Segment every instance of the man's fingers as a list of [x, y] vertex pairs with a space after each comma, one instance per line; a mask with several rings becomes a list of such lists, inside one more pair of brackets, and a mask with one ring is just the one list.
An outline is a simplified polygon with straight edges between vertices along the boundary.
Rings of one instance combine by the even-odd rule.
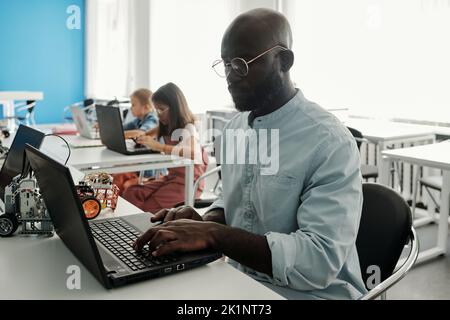
[[168, 212], [164, 219], [164, 223], [167, 222], [174, 220], [175, 216], [175, 212], [172, 210]]
[[163, 209], [159, 211], [152, 217], [151, 218], [151, 222], [164, 221], [164, 219], [169, 211], [169, 209]]
[[182, 242], [177, 240], [176, 240], [164, 243], [162, 243], [154, 252], [153, 250], [152, 255], [156, 257], [161, 256], [167, 255], [180, 250], [182, 247]]
[[174, 232], [168, 230], [160, 229], [155, 234], [148, 243], [150, 252], [152, 252], [172, 241], [176, 240], [177, 238]]
[[181, 207], [179, 211], [179, 215], [181, 214], [182, 217], [188, 219], [199, 221], [203, 221], [203, 219], [202, 218], [194, 208], [184, 205], [186, 206]]
[[154, 227], [156, 228], [151, 228], [144, 233], [143, 235], [138, 238], [137, 239], [133, 245], [133, 248], [137, 251], [139, 251], [151, 240], [158, 230], [158, 228]]

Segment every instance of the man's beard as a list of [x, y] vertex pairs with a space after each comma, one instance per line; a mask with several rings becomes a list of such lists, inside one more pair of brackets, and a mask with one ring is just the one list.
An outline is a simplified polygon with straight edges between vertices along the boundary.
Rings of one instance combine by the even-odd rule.
[[254, 89], [253, 93], [249, 94], [243, 101], [234, 101], [236, 109], [241, 112], [250, 111], [265, 108], [272, 103], [273, 99], [278, 95], [282, 89], [282, 79], [277, 73], [273, 73], [264, 80]]

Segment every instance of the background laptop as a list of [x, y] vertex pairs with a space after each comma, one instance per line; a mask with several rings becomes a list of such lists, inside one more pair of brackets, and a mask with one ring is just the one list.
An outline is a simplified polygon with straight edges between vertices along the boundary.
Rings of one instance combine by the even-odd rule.
[[65, 244], [93, 275], [107, 288], [114, 287], [154, 277], [161, 276], [206, 264], [220, 258], [220, 253], [207, 250], [189, 253], [181, 253], [163, 257], [155, 258], [145, 250], [141, 253], [136, 253], [130, 245], [138, 236], [146, 231], [152, 225], [149, 221], [149, 214], [145, 213], [118, 218], [97, 219], [88, 223], [86, 219], [80, 201], [77, 195], [69, 169], [60, 163], [50, 158], [29, 144], [26, 148], [26, 154], [37, 179], [40, 189], [55, 228], [56, 232]]
[[145, 147], [136, 147], [136, 143], [134, 141], [125, 139], [120, 109], [116, 107], [96, 105], [96, 111], [100, 133], [101, 141], [107, 148], [125, 155], [131, 155], [155, 153], [160, 153]]
[[86, 116], [86, 112], [81, 108], [77, 106], [71, 106], [71, 110], [72, 116], [78, 131], [82, 137], [84, 137], [88, 139], [100, 139], [98, 130], [94, 129], [92, 123], [89, 122]]
[[24, 156], [25, 154], [25, 146], [27, 143], [37, 148], [40, 147], [45, 135], [43, 132], [34, 129], [23, 125], [20, 125], [17, 131], [8, 153], [0, 171], [0, 197], [3, 202], [5, 187], [10, 184], [13, 178], [22, 172]]

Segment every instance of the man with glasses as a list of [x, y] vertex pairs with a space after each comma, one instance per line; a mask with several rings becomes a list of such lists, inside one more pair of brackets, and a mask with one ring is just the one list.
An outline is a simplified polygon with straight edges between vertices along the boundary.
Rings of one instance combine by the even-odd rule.
[[[190, 207], [159, 211], [151, 220], [166, 222], [148, 231], [135, 244], [136, 250], [147, 244], [156, 256], [176, 251], [185, 251], [212, 248], [222, 252], [231, 259], [230, 263], [289, 299], [355, 299], [365, 293], [355, 244], [362, 207], [362, 183], [358, 150], [353, 138], [335, 117], [305, 98], [300, 90], [294, 87], [289, 72], [294, 62], [291, 28], [285, 17], [277, 12], [266, 9], [256, 9], [238, 16], [227, 29], [222, 42], [222, 59], [213, 63], [214, 70], [225, 79], [236, 107], [240, 112], [226, 125], [221, 141], [223, 197], [216, 201], [203, 218]], [[260, 147], [265, 141], [259, 133], [274, 130], [277, 144], [270, 144], [271, 153], [278, 153], [278, 171], [266, 172], [260, 156], [257, 163], [227, 163], [227, 153], [243, 151], [247, 160], [250, 152]], [[257, 139], [248, 139], [241, 149], [229, 150], [229, 132], [248, 132], [254, 130]]]

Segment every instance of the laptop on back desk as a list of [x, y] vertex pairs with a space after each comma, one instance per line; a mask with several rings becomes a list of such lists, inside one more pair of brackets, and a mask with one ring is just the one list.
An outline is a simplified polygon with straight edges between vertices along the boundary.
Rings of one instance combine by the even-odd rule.
[[120, 111], [120, 109], [116, 107], [96, 105], [96, 110], [100, 133], [102, 143], [109, 149], [125, 155], [131, 155], [159, 153], [144, 146], [137, 145], [134, 141], [125, 139], [122, 121]]

